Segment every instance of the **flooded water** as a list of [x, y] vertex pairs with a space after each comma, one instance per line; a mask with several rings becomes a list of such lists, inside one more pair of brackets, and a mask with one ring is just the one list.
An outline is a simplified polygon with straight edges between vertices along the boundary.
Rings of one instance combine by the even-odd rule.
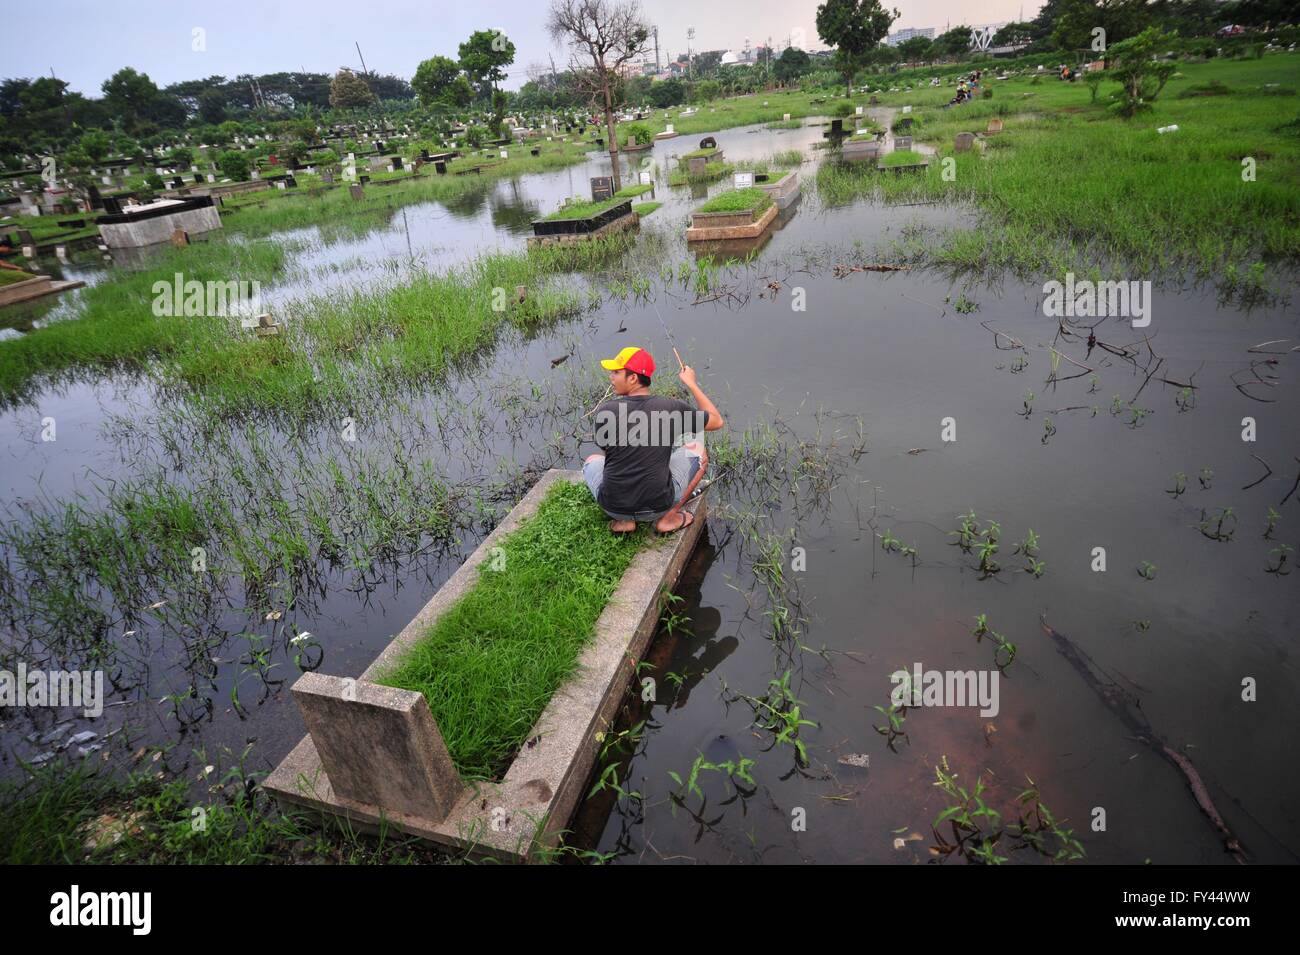
[[[243, 435], [231, 455], [208, 451], [149, 386], [133, 380], [70, 384], [0, 418], [9, 521], [80, 494], [92, 511], [117, 484], [149, 474], [175, 486], [228, 486], [236, 498], [273, 486], [292, 499], [317, 463], [340, 458], [357, 475], [371, 462], [427, 461], [449, 485], [482, 491], [478, 511], [463, 497], [446, 536], [369, 567], [326, 565], [288, 601], [238, 588], [220, 595], [152, 594], [168, 604], [73, 640], [128, 630], [104, 720], [73, 720], [65, 732], [121, 733], [89, 758], [124, 757], [142, 743], [175, 743], [166, 764], [181, 773], [225, 751], [259, 773], [271, 769], [304, 732], [288, 689], [298, 672], [291, 638], [310, 631], [314, 649], [300, 665], [349, 676], [366, 667], [482, 538], [526, 478], [549, 466], [575, 466], [592, 447], [573, 439], [574, 423], [604, 386], [594, 363], [631, 343], [646, 346], [667, 370], [675, 343], [736, 433], [772, 426], [795, 463], [719, 482], [704, 540], [679, 586], [683, 618], [653, 644], [657, 699], [633, 713], [646, 729], [618, 777], [642, 798], [590, 798], [573, 823], [576, 844], [629, 861], [927, 862], [934, 819], [950, 802], [932, 783], [944, 761], [968, 788], [982, 775], [993, 807], [1014, 822], [1017, 793], [1031, 785], [1084, 845], [1089, 862], [1231, 862], [1181, 774], [1120, 722], [1039, 626], [1043, 616], [1140, 702], [1153, 731], [1192, 760], [1229, 826], [1257, 861], [1295, 861], [1300, 839], [1291, 796], [1300, 780], [1287, 742], [1300, 715], [1300, 672], [1291, 654], [1300, 610], [1300, 573], [1269, 573], [1282, 543], [1300, 551], [1300, 433], [1300, 327], [1285, 301], [1246, 312], [1220, 306], [1211, 288], [1156, 287], [1148, 328], [1114, 318], [1061, 339], [1057, 320], [1043, 316], [1043, 287], [1007, 278], [965, 285], [930, 271], [836, 273], [835, 266], [873, 264], [876, 243], [919, 227], [976, 223], [971, 210], [860, 204], [826, 209], [808, 189], [749, 264], [725, 271], [703, 300], [677, 283], [657, 285], [651, 302], [607, 299], [599, 309], [530, 339], [511, 338], [441, 392], [415, 395], [344, 450], [328, 428], [291, 438], [253, 425], [273, 468], [247, 484], [228, 472], [231, 458], [257, 460]], [[531, 222], [609, 168], [606, 156], [581, 166], [497, 184], [455, 208], [414, 204], [368, 234], [308, 244], [294, 279], [269, 294], [287, 299], [380, 275], [388, 262], [446, 266], [494, 249], [519, 250]], [[911, 707], [893, 752], [880, 732], [895, 670], [985, 670], [999, 675], [997, 715], [982, 718], [977, 707]], [[798, 148], [813, 157], [798, 169], [807, 182], [821, 158], [822, 126], [792, 130], [733, 129], [714, 134], [731, 162]], [[754, 706], [788, 671], [808, 759], [756, 723]], [[55, 713], [5, 716], [2, 773], [46, 752]], [[664, 206], [641, 224], [688, 254], [682, 234], [699, 189], [657, 187]], [[963, 513], [1001, 525], [996, 574], [953, 544]], [[782, 544], [785, 601], [772, 599], [754, 568], [753, 524]], [[704, 770], [698, 793], [671, 798], [699, 755], [715, 764], [752, 758], [753, 786]], [[1013, 663], [998, 672], [991, 639], [972, 635], [978, 614], [1017, 649]], [[699, 135], [657, 143], [655, 161], [696, 148]], [[1013, 547], [1033, 530], [1040, 577]], [[7, 626], [21, 635], [40, 632], [36, 620], [15, 618]], [[45, 416], [58, 420], [57, 442], [39, 440]], [[1257, 684], [1257, 701], [1243, 701], [1243, 680]], [[881, 547], [892, 536], [916, 558]], [[784, 602], [791, 622], [772, 635]], [[248, 648], [270, 647], [260, 665]]]

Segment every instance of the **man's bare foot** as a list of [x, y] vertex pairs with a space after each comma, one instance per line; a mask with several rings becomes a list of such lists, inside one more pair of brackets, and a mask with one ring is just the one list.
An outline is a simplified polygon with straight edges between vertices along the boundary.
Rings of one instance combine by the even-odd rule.
[[636, 531], [636, 522], [632, 520], [611, 520], [609, 523], [609, 529], [615, 533], [630, 533]]
[[694, 515], [690, 511], [680, 510], [674, 512], [670, 512], [661, 517], [656, 523], [656, 530], [664, 534], [672, 533], [688, 527], [693, 523]]

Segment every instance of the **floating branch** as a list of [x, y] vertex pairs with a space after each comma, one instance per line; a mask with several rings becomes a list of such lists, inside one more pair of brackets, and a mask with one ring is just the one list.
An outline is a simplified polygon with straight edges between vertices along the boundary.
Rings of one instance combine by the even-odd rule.
[[1242, 490], [1249, 489], [1259, 484], [1265, 480], [1273, 473], [1269, 465], [1256, 455], [1252, 453], [1251, 456], [1261, 463], [1266, 468], [1266, 473], [1258, 479], [1250, 484], [1243, 486]]
[[[1298, 487], [1300, 487], [1300, 471], [1298, 471], [1295, 483], [1287, 494], [1280, 503], [1279, 506], [1284, 505], [1289, 498], [1293, 495]], [[1296, 458], [1297, 463], [1300, 463], [1300, 458]]]
[[1264, 342], [1247, 349], [1248, 352], [1271, 354], [1286, 354], [1290, 351], [1296, 350], [1295, 348], [1287, 350], [1281, 351], [1266, 350], [1264, 346], [1290, 341], [1286, 339], [1281, 340], [1273, 340]]
[[1058, 650], [1119, 720], [1140, 741], [1154, 750], [1179, 770], [1185, 778], [1199, 807], [1222, 837], [1225, 848], [1239, 864], [1247, 864], [1249, 860], [1240, 842], [1228, 827], [1215, 806], [1203, 781], [1191, 760], [1176, 750], [1155, 733], [1140, 705], [1140, 700], [1113, 681], [1100, 675], [1102, 671], [1090, 657], [1047, 623], [1045, 614], [1040, 619], [1041, 627], [1054, 641]]

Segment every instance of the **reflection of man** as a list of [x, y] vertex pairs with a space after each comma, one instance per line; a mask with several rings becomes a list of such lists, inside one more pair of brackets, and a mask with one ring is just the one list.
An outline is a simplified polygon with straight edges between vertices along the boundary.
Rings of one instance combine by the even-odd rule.
[[670, 533], [690, 525], [694, 516], [683, 508], [704, 475], [708, 460], [702, 441], [684, 437], [721, 429], [725, 419], [698, 386], [694, 370], [685, 365], [678, 376], [700, 407], [698, 411], [682, 400], [649, 393], [655, 367], [654, 358], [642, 348], [627, 347], [614, 358], [602, 361], [616, 397], [599, 405], [595, 413], [595, 442], [605, 453], [588, 456], [583, 469], [585, 481], [603, 510], [611, 517], [610, 530], [620, 533], [634, 531], [638, 521], [653, 521], [660, 533]]

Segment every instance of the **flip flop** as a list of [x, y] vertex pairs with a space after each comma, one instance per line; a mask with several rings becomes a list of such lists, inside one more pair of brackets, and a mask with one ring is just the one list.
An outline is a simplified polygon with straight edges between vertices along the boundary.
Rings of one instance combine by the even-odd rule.
[[693, 524], [694, 520], [694, 514], [684, 509], [678, 512], [682, 517], [682, 521], [678, 526], [666, 531], [660, 531], [656, 525], [656, 533], [662, 536], [667, 536], [681, 531]]

